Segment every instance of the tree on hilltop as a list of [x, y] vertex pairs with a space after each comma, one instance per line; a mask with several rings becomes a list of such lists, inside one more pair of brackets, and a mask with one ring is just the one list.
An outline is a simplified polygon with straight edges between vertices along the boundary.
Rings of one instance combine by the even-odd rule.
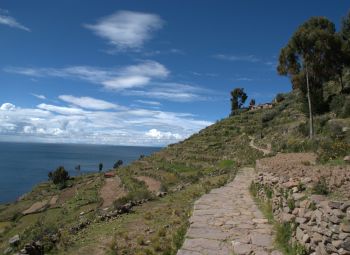
[[118, 168], [122, 165], [123, 165], [123, 161], [121, 160], [117, 160], [119, 161], [116, 161], [113, 167], [113, 168], [117, 169]]
[[55, 171], [51, 172], [49, 172], [48, 176], [49, 178], [52, 182], [60, 187], [60, 189], [65, 187], [66, 185], [66, 181], [69, 180], [69, 174], [65, 169], [63, 166], [59, 166]]
[[244, 88], [235, 88], [235, 89], [231, 91], [231, 115], [234, 115], [237, 111], [237, 110], [241, 109], [245, 102], [248, 97], [246, 93], [244, 92]]
[[335, 31], [335, 25], [330, 21], [323, 17], [313, 17], [300, 26], [291, 38], [286, 46], [281, 50], [279, 58], [279, 64], [277, 70], [279, 74], [289, 76], [293, 85], [293, 89], [300, 89], [307, 98], [309, 121], [309, 135], [312, 139], [314, 134], [313, 119], [313, 114], [321, 111], [324, 103], [323, 96], [323, 83], [331, 79], [335, 74], [335, 70], [333, 67], [334, 53], [339, 51], [340, 44]]

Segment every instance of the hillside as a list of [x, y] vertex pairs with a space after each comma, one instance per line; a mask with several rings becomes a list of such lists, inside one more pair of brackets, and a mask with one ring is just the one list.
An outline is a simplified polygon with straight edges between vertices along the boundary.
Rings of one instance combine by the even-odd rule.
[[[307, 141], [307, 119], [302, 112], [298, 91], [284, 95], [284, 100], [275, 104], [273, 108], [247, 111], [219, 121], [182, 142], [172, 145], [148, 157], [141, 158], [130, 165], [113, 170], [116, 176], [111, 179], [104, 178], [102, 174], [94, 174], [77, 177], [70, 180], [67, 188], [60, 190], [51, 183], [40, 184], [18, 202], [0, 206], [0, 253], [9, 248], [8, 240], [18, 234], [19, 238], [11, 252], [34, 240], [39, 240], [48, 254], [173, 254], [182, 246], [184, 235], [189, 225], [188, 220], [195, 200], [215, 187], [219, 187], [233, 179], [238, 168], [245, 166], [255, 166], [255, 160], [268, 156], [253, 147], [269, 149], [271, 144], [272, 156], [279, 152], [301, 152], [310, 151], [318, 154], [317, 162], [328, 167], [335, 165], [344, 165], [343, 157], [349, 152], [350, 136], [350, 116], [335, 113], [342, 105], [325, 114], [317, 116], [315, 120], [317, 131], [314, 141]], [[347, 95], [345, 102], [350, 100]]]

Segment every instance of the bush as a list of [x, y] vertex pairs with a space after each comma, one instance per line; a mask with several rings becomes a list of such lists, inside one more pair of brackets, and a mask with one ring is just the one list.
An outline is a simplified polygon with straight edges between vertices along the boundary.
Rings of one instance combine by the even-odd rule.
[[342, 94], [341, 95], [337, 95], [333, 97], [331, 102], [330, 105], [330, 110], [333, 112], [339, 117], [343, 118], [350, 117], [350, 99], [346, 96]]
[[324, 176], [323, 175], [315, 185], [314, 185], [312, 190], [314, 194], [323, 195], [327, 195], [329, 194], [329, 190], [328, 185]]
[[321, 163], [325, 163], [331, 160], [332, 160], [346, 156], [347, 154], [350, 150], [350, 144], [344, 141], [338, 140], [334, 140], [336, 141], [324, 141], [320, 143], [320, 148], [318, 152], [318, 159]]
[[59, 166], [54, 172], [49, 172], [48, 176], [51, 181], [55, 184], [60, 186], [60, 188], [64, 188], [65, 186], [66, 181], [69, 179], [69, 175], [68, 173], [63, 166]]
[[268, 122], [272, 120], [276, 117], [277, 113], [277, 111], [273, 110], [271, 110], [267, 112], [262, 116], [262, 122], [264, 123]]
[[283, 96], [284, 95], [280, 93], [276, 95], [275, 102], [279, 103], [280, 102], [281, 102], [286, 98]]

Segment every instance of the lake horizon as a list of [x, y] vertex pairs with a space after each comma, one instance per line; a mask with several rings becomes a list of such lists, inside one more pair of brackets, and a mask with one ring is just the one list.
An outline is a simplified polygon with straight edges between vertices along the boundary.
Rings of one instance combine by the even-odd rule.
[[138, 146], [132, 146], [101, 144], [54, 143], [36, 142], [17, 142], [0, 141], [0, 172], [2, 177], [0, 180], [0, 204], [12, 203], [24, 194], [29, 192], [37, 185], [48, 180], [48, 173], [56, 169], [57, 167], [62, 166], [68, 171], [71, 176], [75, 176], [78, 172], [74, 169], [79, 164], [81, 168], [80, 173], [83, 174], [98, 172], [98, 164], [103, 162], [103, 172], [112, 168], [115, 161], [121, 159], [125, 166], [138, 159], [142, 155], [147, 156], [162, 149], [164, 147]]

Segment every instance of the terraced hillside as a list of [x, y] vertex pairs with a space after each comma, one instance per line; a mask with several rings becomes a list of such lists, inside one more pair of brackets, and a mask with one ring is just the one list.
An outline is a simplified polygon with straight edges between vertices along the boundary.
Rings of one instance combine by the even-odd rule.
[[[316, 143], [307, 142], [304, 130], [306, 118], [301, 112], [297, 92], [285, 96], [285, 100], [275, 105], [272, 109], [249, 111], [224, 119], [192, 136], [184, 141], [170, 146], [148, 157], [143, 157], [128, 166], [112, 170], [116, 175], [114, 181], [107, 179], [101, 174], [93, 174], [70, 179], [67, 188], [60, 190], [51, 183], [40, 184], [20, 200], [12, 204], [0, 206], [0, 252], [7, 250], [10, 254], [32, 241], [41, 241], [36, 245], [43, 246], [47, 254], [175, 254], [182, 244], [186, 232], [194, 201], [199, 197], [214, 188], [219, 187], [233, 179], [238, 168], [245, 166], [253, 166], [256, 159], [264, 157], [263, 152], [253, 148], [250, 144], [253, 138], [256, 146], [263, 147], [272, 144], [272, 154], [278, 151], [317, 151], [322, 158], [330, 156], [334, 162], [338, 162], [343, 155], [341, 150], [333, 151], [321, 146], [315, 147]], [[349, 118], [337, 119], [331, 113], [317, 118], [316, 123], [323, 123], [322, 128], [318, 130], [319, 137], [325, 145], [349, 144]], [[341, 124], [340, 139], [332, 138], [333, 131], [331, 126], [334, 121]], [[8, 241], [11, 237], [13, 245], [9, 245]]]

